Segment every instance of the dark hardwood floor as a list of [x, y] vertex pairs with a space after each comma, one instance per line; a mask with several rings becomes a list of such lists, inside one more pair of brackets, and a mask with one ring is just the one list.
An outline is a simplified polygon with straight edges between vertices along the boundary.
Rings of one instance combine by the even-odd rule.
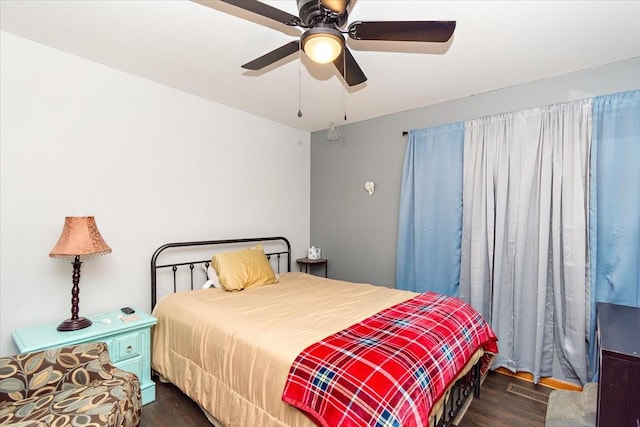
[[[508, 383], [514, 383], [529, 390], [540, 392], [548, 395], [551, 390], [545, 386], [536, 385], [504, 375], [491, 372], [487, 377], [481, 389], [481, 395], [479, 399], [474, 399], [458, 427], [544, 427], [546, 410], [546, 405], [522, 396], [507, 391]], [[211, 426], [207, 419], [198, 406], [173, 385], [156, 382], [156, 400], [143, 407], [140, 427], [184, 426], [195, 427], [207, 427]]]
[[534, 384], [502, 374], [490, 372], [482, 385], [480, 399], [474, 399], [458, 427], [545, 427], [546, 404], [507, 391], [508, 384], [513, 383], [525, 389], [541, 393], [548, 397], [552, 390], [544, 386]]
[[172, 427], [176, 426], [193, 427], [211, 427], [212, 425], [208, 420], [198, 405], [185, 395], [173, 384], [156, 381], [156, 397], [155, 401], [143, 406], [139, 427]]

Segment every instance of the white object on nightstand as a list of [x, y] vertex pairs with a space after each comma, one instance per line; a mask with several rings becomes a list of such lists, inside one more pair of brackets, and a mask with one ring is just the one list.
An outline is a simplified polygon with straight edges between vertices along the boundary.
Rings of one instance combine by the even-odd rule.
[[313, 246], [308, 249], [308, 254], [307, 258], [311, 260], [317, 260], [321, 259], [321, 248]]

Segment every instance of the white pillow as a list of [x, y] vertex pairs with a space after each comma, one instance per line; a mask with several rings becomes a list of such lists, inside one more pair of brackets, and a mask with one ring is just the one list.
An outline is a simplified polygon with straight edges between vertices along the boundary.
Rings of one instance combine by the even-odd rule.
[[202, 287], [203, 289], [207, 289], [212, 287], [217, 288], [222, 288], [222, 286], [219, 281], [219, 279], [216, 272], [214, 268], [210, 265], [207, 267], [204, 265], [202, 265], [202, 269], [206, 272], [208, 280], [206, 281]]

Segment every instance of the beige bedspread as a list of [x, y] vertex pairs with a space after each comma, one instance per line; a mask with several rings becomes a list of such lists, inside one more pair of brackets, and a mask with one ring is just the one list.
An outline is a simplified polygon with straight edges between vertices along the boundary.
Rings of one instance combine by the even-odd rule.
[[290, 366], [298, 354], [306, 347], [377, 312], [417, 295], [412, 292], [321, 278], [303, 273], [284, 273], [277, 284], [251, 288], [238, 292], [227, 292], [220, 289], [211, 289], [180, 292], [163, 298], [153, 310], [158, 322], [153, 331], [152, 342], [152, 368], [177, 386], [227, 427], [268, 426], [314, 426], [304, 414], [280, 399]]

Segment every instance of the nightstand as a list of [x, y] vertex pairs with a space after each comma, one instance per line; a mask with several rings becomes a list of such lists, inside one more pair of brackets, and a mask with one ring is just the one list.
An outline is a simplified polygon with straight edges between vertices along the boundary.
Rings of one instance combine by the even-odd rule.
[[150, 356], [150, 330], [157, 323], [157, 319], [147, 314], [137, 310], [133, 316], [138, 316], [137, 320], [124, 321], [117, 317], [125, 315], [119, 310], [115, 310], [91, 317], [92, 325], [81, 330], [60, 332], [57, 328], [59, 321], [33, 327], [18, 329], [13, 332], [13, 339], [21, 353], [37, 351], [49, 348], [101, 341], [107, 343], [110, 358], [113, 365], [123, 370], [135, 373], [140, 381], [143, 405], [155, 401], [155, 384], [151, 379]]
[[640, 324], [640, 308], [600, 302], [597, 305], [597, 323], [596, 332], [597, 352], [599, 359], [599, 376], [597, 396], [597, 421], [596, 425], [600, 427], [637, 426], [640, 419], [640, 395], [637, 391], [640, 380]]
[[314, 266], [324, 266], [324, 278], [328, 277], [327, 275], [328, 263], [327, 259], [322, 258], [318, 259], [301, 258], [296, 260], [299, 266], [301, 273], [304, 265], [305, 273], [309, 273]]

